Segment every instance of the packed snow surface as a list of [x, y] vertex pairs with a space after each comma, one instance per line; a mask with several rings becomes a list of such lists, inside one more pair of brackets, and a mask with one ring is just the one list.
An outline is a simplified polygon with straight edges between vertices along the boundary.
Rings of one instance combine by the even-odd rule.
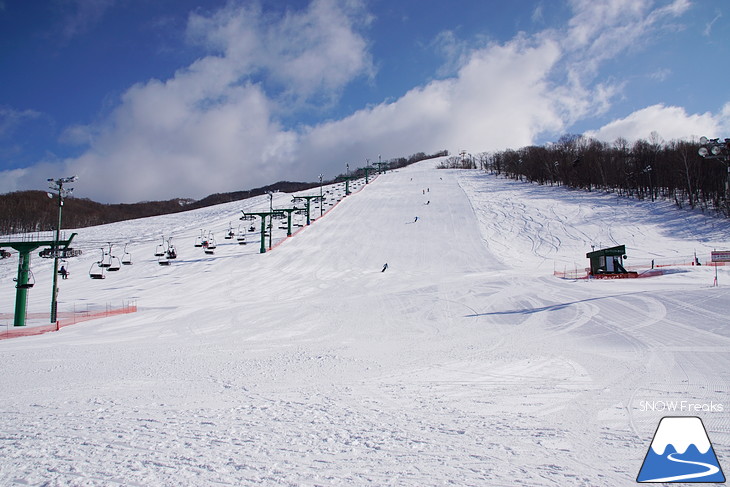
[[[85, 486], [317, 485], [632, 486], [662, 416], [701, 416], [721, 464], [730, 464], [730, 399], [730, 271], [710, 266], [666, 266], [664, 275], [644, 279], [562, 280], [552, 272], [586, 268], [590, 249], [626, 244], [629, 266], [689, 262], [696, 255], [705, 264], [711, 250], [730, 248], [730, 228], [725, 220], [660, 203], [642, 202], [609, 194], [535, 185], [474, 171], [436, 170], [437, 161], [427, 161], [377, 177], [344, 199], [338, 186], [324, 189], [341, 203], [312, 211], [318, 219], [289, 238], [274, 220], [273, 250], [259, 254], [260, 220], [240, 222], [241, 212], [291, 207], [291, 195], [281, 193], [199, 210], [78, 230], [73, 247], [85, 250], [81, 257], [69, 260], [70, 279], [60, 280], [59, 311], [70, 312], [136, 303], [137, 313], [87, 321], [45, 335], [0, 340], [0, 485]], [[30, 293], [28, 313], [49, 311], [52, 262], [32, 254], [35, 286]], [[126, 243], [134, 263], [97, 281], [88, 277], [110, 241], [119, 258]], [[17, 254], [0, 262], [0, 311], [13, 312]], [[176, 246], [179, 258], [162, 267], [154, 253], [165, 237]], [[212, 231], [218, 244], [213, 255], [193, 246], [198, 236]], [[246, 246], [224, 237], [229, 228], [246, 233]]]

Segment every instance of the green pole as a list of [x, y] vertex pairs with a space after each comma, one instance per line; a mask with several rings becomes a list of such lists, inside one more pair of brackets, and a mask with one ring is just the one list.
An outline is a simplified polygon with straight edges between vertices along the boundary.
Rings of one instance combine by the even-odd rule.
[[14, 326], [18, 327], [27, 325], [26, 324], [27, 299], [30, 268], [30, 254], [31, 250], [19, 251], [19, 260], [16, 290], [16, 297], [14, 321]]
[[350, 194], [349, 185], [349, 179], [350, 178], [346, 179], [346, 185], [345, 196], [349, 195]]
[[265, 224], [266, 218], [264, 214], [260, 215], [262, 219], [261, 228], [261, 242], [260, 253], [264, 253], [266, 252], [265, 243], [265, 231], [266, 227]]
[[290, 237], [292, 234], [292, 212], [293, 210], [289, 211], [287, 211], [287, 237]]
[[309, 226], [311, 222], [310, 217], [310, 206], [311, 198], [306, 197], [306, 209], [307, 223], [305, 223]]
[[63, 198], [61, 194], [62, 186], [59, 192], [59, 205], [58, 224], [56, 229], [55, 242], [55, 246], [54, 250], [56, 254], [54, 258], [54, 263], [53, 282], [51, 304], [50, 322], [53, 323], [57, 320], [57, 307], [58, 285], [58, 273], [59, 259], [58, 255], [60, 236], [61, 220], [62, 216]]

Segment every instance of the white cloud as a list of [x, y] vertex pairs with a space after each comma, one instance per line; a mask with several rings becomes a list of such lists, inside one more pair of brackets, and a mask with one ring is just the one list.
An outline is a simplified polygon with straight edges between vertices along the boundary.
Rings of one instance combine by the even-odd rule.
[[300, 98], [306, 98], [318, 94], [337, 95], [342, 88], [355, 77], [363, 74], [372, 75], [373, 69], [366, 42], [356, 31], [357, 27], [368, 22], [368, 18], [359, 2], [337, 2], [333, 0], [314, 0], [304, 12], [288, 12], [279, 21], [271, 22], [258, 6], [238, 6], [232, 3], [212, 16], [191, 15], [188, 30], [188, 38], [212, 49], [216, 49], [239, 70], [248, 74], [263, 73], [268, 82], [275, 83], [284, 88], [285, 92]]
[[[40, 177], [80, 174], [77, 193], [104, 201], [130, 201], [179, 197], [201, 197], [210, 193], [245, 189], [282, 180], [314, 180], [320, 172], [330, 178], [344, 171], [346, 162], [353, 168], [380, 154], [387, 158], [443, 149], [477, 151], [532, 145], [541, 134], [557, 134], [581, 118], [606, 112], [623, 87], [623, 80], [596, 80], [598, 64], [636, 46], [667, 19], [685, 12], [688, 3], [678, 0], [652, 10], [649, 0], [573, 1], [575, 14], [565, 31], [547, 30], [530, 37], [520, 34], [511, 40], [470, 49], [449, 31], [436, 40], [458, 58], [449, 77], [412, 88], [401, 98], [359, 110], [343, 118], [289, 130], [279, 123], [283, 116], [313, 104], [332, 103], [354, 78], [374, 75], [367, 42], [357, 30], [370, 20], [359, 1], [314, 0], [304, 11], [289, 11], [275, 19], [257, 7], [232, 3], [211, 15], [191, 14], [187, 32], [189, 40], [210, 52], [166, 80], [149, 80], [130, 87], [105, 122], [91, 127], [69, 127], [63, 134], [69, 142], [91, 140], [90, 148], [80, 157], [56, 164], [57, 169]], [[666, 139], [715, 133], [730, 117], [730, 104], [721, 115], [688, 115], [682, 108], [654, 105], [601, 128], [593, 134], [610, 141], [619, 136], [648, 137], [654, 130]], [[2, 188], [17, 187], [39, 175], [35, 169], [1, 175]]]
[[612, 142], [620, 137], [633, 142], [639, 139], [650, 139], [652, 132], [656, 132], [665, 140], [672, 140], [698, 138], [703, 135], [711, 137], [727, 129], [730, 121], [730, 103], [727, 103], [719, 114], [715, 115], [711, 113], [697, 114], [687, 114], [684, 108], [659, 104], [647, 107], [636, 111], [621, 119], [612, 121], [595, 131], [589, 131], [585, 135], [605, 141]]
[[[280, 179], [312, 179], [295, 153], [296, 134], [281, 128], [277, 115], [295, 103], [336, 99], [340, 90], [355, 77], [372, 73], [372, 66], [365, 41], [355, 30], [354, 24], [368, 22], [357, 2], [336, 2], [332, 0], [315, 0], [302, 12], [289, 11], [279, 19], [270, 18], [259, 9], [231, 3], [210, 17], [194, 14], [190, 17], [188, 33], [190, 39], [202, 44], [212, 52], [165, 80], [154, 79], [134, 85], [123, 94], [118, 105], [106, 120], [95, 126], [71, 126], [60, 137], [68, 143], [91, 142], [89, 149], [80, 157], [58, 163], [52, 174], [78, 174], [81, 178], [77, 189], [80, 194], [104, 201], [130, 201], [190, 196], [201, 197], [213, 192], [232, 191], [270, 183]], [[40, 175], [35, 167], [23, 172], [3, 173], [3, 190], [10, 190], [22, 186]]]
[[555, 43], [549, 42], [533, 45], [524, 39], [517, 39], [504, 45], [493, 45], [473, 52], [456, 77], [432, 82], [423, 87], [415, 88], [396, 101], [361, 110], [344, 119], [313, 127], [303, 138], [303, 153], [312, 156], [319, 154], [333, 155], [343, 163], [354, 156], [357, 162], [363, 162], [367, 155], [373, 157], [377, 151], [385, 154], [400, 155], [423, 151], [493, 148], [527, 144], [542, 130], [560, 130], [562, 122], [557, 113], [558, 100], [552, 98], [546, 78], [560, 54]]

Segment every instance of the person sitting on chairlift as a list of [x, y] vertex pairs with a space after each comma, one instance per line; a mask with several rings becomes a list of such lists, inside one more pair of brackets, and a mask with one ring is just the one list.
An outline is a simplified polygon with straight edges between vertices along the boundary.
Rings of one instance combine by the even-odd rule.
[[67, 279], [68, 273], [68, 272], [65, 267], [66, 266], [61, 266], [59, 273], [61, 274], [62, 278], [63, 279]]

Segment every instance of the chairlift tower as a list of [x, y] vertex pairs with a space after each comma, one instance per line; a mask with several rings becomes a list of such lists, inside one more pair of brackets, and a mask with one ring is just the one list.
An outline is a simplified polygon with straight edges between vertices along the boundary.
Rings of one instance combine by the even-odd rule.
[[348, 196], [350, 194], [349, 183], [351, 179], [355, 179], [354, 175], [352, 176], [347, 175], [349, 176], [340, 176], [336, 179], [340, 180], [344, 180], [345, 182], [345, 192], [344, 196]]
[[[268, 216], [272, 222], [274, 217], [283, 217], [284, 213], [280, 210], [276, 210], [264, 212], [246, 212], [242, 210], [243, 215], [239, 220], [254, 220], [256, 216], [261, 218], [261, 242], [260, 253], [265, 253], [266, 251], [265, 241], [266, 233], [266, 219]], [[269, 248], [271, 248], [271, 231], [269, 234]], [[273, 224], [270, 224], [271, 230], [273, 230]]]
[[[77, 234], [74, 232], [68, 240], [60, 240], [59, 236], [52, 240], [25, 241], [11, 242], [4, 242], [0, 243], [0, 247], [9, 247], [15, 249], [19, 254], [19, 259], [18, 272], [16, 280], [16, 298], [14, 320], [14, 326], [25, 326], [26, 318], [27, 302], [28, 290], [34, 285], [30, 280], [31, 273], [30, 268], [30, 253], [40, 247], [50, 247], [39, 254], [43, 257], [64, 258], [81, 255], [81, 251], [69, 248], [70, 243]], [[56, 285], [57, 268], [54, 272], [54, 292], [52, 304], [52, 313], [55, 311], [56, 299], [55, 283]]]
[[381, 174], [385, 174], [387, 170], [383, 169], [384, 166], [388, 166], [388, 163], [380, 162], [376, 162], [378, 163], [373, 163], [373, 164], [378, 166], [378, 173]]
[[295, 203], [301, 200], [306, 200], [306, 224], [309, 225], [311, 224], [310, 214], [311, 200], [315, 200], [319, 199], [322, 204], [325, 198], [321, 195], [306, 195], [304, 196], [296, 196], [292, 198], [292, 202]]
[[373, 170], [376, 168], [368, 165], [361, 169], [363, 169], [365, 173], [365, 184], [369, 184], [369, 171]]
[[304, 211], [304, 209], [300, 208], [292, 207], [294, 208], [290, 208], [278, 209], [275, 211], [279, 211], [287, 213], [287, 237], [290, 237], [292, 234], [292, 213], [296, 211]]

